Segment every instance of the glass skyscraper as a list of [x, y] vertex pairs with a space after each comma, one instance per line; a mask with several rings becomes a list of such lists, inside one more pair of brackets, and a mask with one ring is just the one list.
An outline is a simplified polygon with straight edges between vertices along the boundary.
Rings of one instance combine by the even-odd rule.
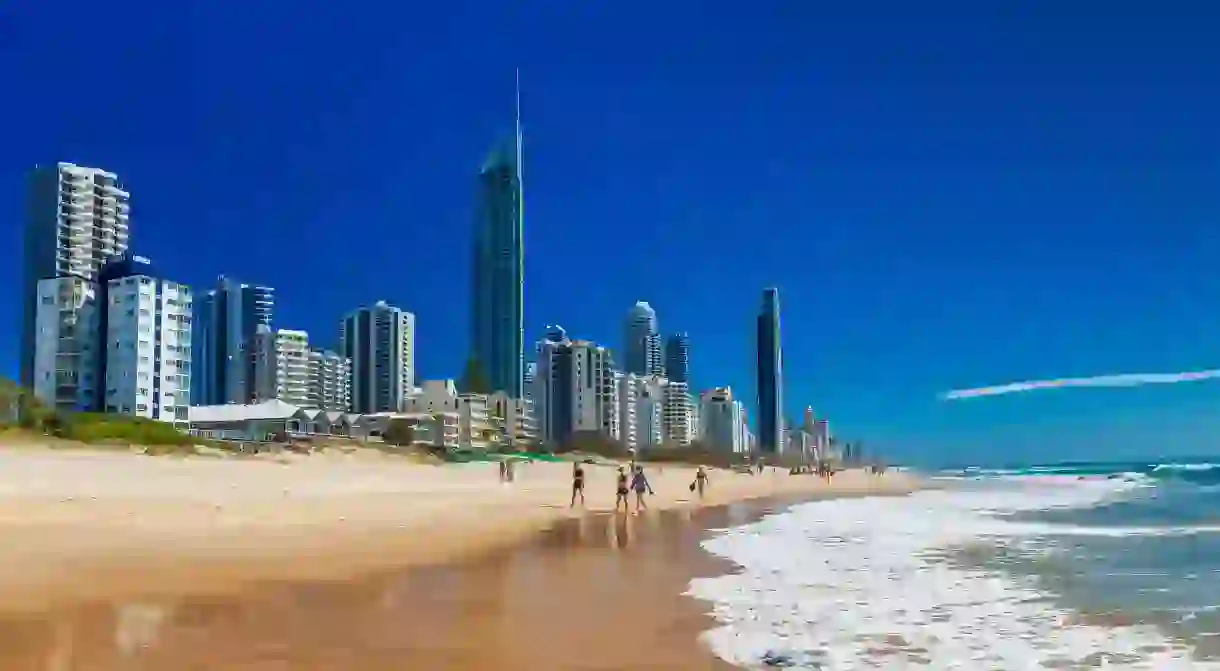
[[259, 325], [270, 327], [274, 308], [274, 291], [271, 287], [242, 283], [221, 275], [215, 288], [195, 297], [192, 345], [192, 379], [191, 399], [192, 405], [246, 404], [255, 401], [255, 358], [252, 346]]
[[656, 312], [646, 301], [639, 301], [629, 311], [624, 323], [623, 361], [625, 368], [625, 372], [640, 375], [664, 375], [664, 363], [662, 359], [661, 345]]
[[518, 103], [516, 130], [512, 140], [497, 147], [484, 163], [478, 178], [477, 206], [472, 255], [472, 282], [471, 355], [482, 367], [493, 391], [504, 391], [510, 398], [524, 397], [524, 244], [522, 168], [522, 138]]
[[685, 332], [669, 335], [665, 347], [665, 362], [664, 369], [669, 381], [689, 384], [689, 358], [690, 338]]
[[757, 319], [757, 361], [758, 431], [758, 450], [764, 453], [776, 454], [783, 451], [782, 427], [783, 423], [783, 383], [780, 306], [778, 288], [766, 288], [763, 293], [762, 307]]

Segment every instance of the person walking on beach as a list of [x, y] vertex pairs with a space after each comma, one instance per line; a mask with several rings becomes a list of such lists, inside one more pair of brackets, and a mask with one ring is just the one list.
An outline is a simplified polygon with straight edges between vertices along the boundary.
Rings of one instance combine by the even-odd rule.
[[577, 496], [579, 495], [582, 506], [585, 504], [584, 487], [585, 482], [584, 478], [585, 476], [583, 466], [578, 462], [573, 463], [572, 488], [572, 493], [570, 507], [574, 506]]
[[644, 474], [642, 466], [636, 466], [631, 482], [631, 488], [635, 491], [637, 507], [635, 512], [639, 513], [642, 508], [647, 510], [647, 506], [644, 502], [644, 494], [655, 495]]
[[621, 465], [618, 469], [616, 484], [617, 482], [615, 510], [617, 513], [621, 502], [624, 511], [627, 512], [629, 508], [628, 495], [628, 478], [624, 469]]
[[694, 485], [700, 499], [702, 499], [704, 495], [705, 486], [709, 483], [708, 476], [703, 466], [699, 466], [696, 473]]

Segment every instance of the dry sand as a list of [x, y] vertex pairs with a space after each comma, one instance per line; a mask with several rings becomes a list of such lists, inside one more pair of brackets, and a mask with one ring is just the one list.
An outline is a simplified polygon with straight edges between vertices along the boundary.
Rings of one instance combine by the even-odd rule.
[[[899, 473], [877, 478], [856, 470], [837, 475], [832, 483], [773, 469], [756, 476], [714, 470], [703, 502], [689, 490], [693, 468], [674, 466], [647, 468], [655, 494], [646, 500], [655, 513], [636, 517], [586, 515], [614, 508], [614, 467], [587, 466], [587, 506], [569, 508], [571, 465], [539, 462], [518, 466], [515, 483], [499, 484], [496, 463], [430, 466], [363, 452], [270, 460], [146, 457], [123, 453], [21, 449], [0, 452], [0, 617], [13, 626], [0, 627], [0, 649], [20, 639], [61, 651], [54, 638], [68, 636], [77, 651], [88, 649], [80, 622], [106, 622], [108, 651], [140, 631], [142, 619], [160, 620], [164, 602], [203, 604], [202, 609], [178, 606], [197, 637], [182, 640], [169, 660], [189, 658], [190, 644], [216, 653], [219, 640], [246, 640], [258, 659], [264, 644], [292, 634], [298, 644], [280, 646], [268, 659], [288, 660], [288, 647], [302, 651], [323, 631], [365, 644], [360, 660], [250, 665], [233, 660], [189, 668], [361, 668], [506, 668], [510, 648], [522, 668], [560, 668], [525, 654], [534, 646], [506, 646], [504, 638], [537, 638], [538, 625], [567, 612], [583, 623], [624, 614], [624, 607], [639, 602], [647, 615], [634, 615], [635, 628], [681, 631], [677, 654], [693, 663], [681, 668], [713, 668], [711, 657], [693, 657], [695, 635], [705, 624], [695, 604], [678, 600], [683, 582], [702, 570], [690, 523], [627, 565], [618, 552], [609, 565], [605, 549], [625, 549], [628, 539], [691, 517], [694, 508], [764, 497], [805, 497], [907, 492], [919, 483]], [[549, 528], [578, 537], [559, 545], [598, 546], [602, 553], [551, 553], [552, 572], [504, 589], [504, 572], [538, 571], [539, 554], [522, 561], [523, 543]], [[405, 579], [414, 609], [395, 614], [394, 645], [368, 643], [378, 627], [367, 619], [401, 591]], [[623, 646], [604, 648], [587, 668], [645, 668], [636, 662], [610, 663]], [[267, 593], [267, 581], [313, 584], [310, 589]], [[477, 645], [461, 634], [471, 628], [492, 632]], [[590, 629], [613, 641], [632, 626], [606, 632], [604, 626]], [[557, 591], [576, 597], [582, 584], [588, 595], [573, 602], [557, 601]], [[214, 624], [223, 621], [235, 633], [217, 640]], [[423, 573], [403, 574], [401, 569], [423, 563], [435, 565]], [[25, 636], [13, 622], [42, 622]], [[105, 663], [45, 668], [120, 668]], [[354, 648], [349, 644], [320, 648], [326, 655]], [[402, 632], [402, 618], [426, 625]], [[151, 663], [129, 666], [121, 668], [181, 668]], [[596, 635], [577, 650], [596, 650]], [[637, 654], [664, 661], [646, 646]], [[326, 608], [304, 608], [305, 603], [326, 603]], [[572, 659], [561, 668], [583, 668]], [[251, 600], [250, 590], [270, 595]], [[391, 575], [372, 583], [368, 575]]]
[[[290, 458], [279, 461], [138, 456], [124, 453], [24, 449], [0, 452], [0, 533], [6, 550], [0, 557], [0, 610], [44, 607], [65, 598], [72, 599], [168, 591], [225, 589], [245, 580], [333, 578], [420, 562], [433, 562], [507, 543], [580, 511], [612, 510], [614, 502], [614, 468], [587, 465], [586, 507], [570, 509], [570, 464], [536, 462], [517, 466], [516, 482], [499, 484], [496, 463], [431, 466], [372, 455], [342, 454]], [[785, 494], [909, 490], [917, 483], [901, 475], [876, 478], [855, 470], [841, 474], [829, 485], [813, 476], [793, 476], [771, 469], [756, 476], [713, 470], [703, 505]], [[660, 509], [700, 505], [689, 489], [694, 469], [678, 466], [650, 466], [647, 471], [656, 495], [647, 498], [649, 507]], [[143, 574], [136, 586], [116, 577]]]

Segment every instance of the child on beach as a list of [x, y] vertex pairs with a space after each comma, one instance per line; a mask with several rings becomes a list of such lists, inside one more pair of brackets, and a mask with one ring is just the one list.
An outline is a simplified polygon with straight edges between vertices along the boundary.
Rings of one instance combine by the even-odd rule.
[[583, 507], [585, 503], [584, 491], [584, 470], [580, 463], [576, 461], [573, 465], [572, 495], [570, 507], [574, 506], [578, 494]]
[[636, 512], [639, 513], [642, 508], [646, 510], [647, 506], [644, 502], [644, 495], [646, 491], [650, 495], [655, 495], [644, 474], [642, 466], [636, 466], [631, 483], [631, 488], [636, 492], [636, 501], [637, 505]]
[[624, 512], [627, 512], [629, 507], [628, 496], [628, 480], [624, 468], [620, 466], [618, 469], [617, 480], [617, 484], [615, 510], [617, 513], [621, 502]]

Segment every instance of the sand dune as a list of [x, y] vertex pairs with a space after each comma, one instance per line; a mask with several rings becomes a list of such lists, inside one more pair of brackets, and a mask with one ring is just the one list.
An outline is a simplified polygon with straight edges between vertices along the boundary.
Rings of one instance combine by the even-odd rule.
[[[296, 457], [275, 461], [155, 457], [106, 452], [0, 449], [0, 528], [6, 550], [0, 557], [0, 609], [28, 611], [86, 598], [229, 591], [257, 579], [343, 579], [366, 571], [448, 559], [511, 542], [569, 515], [614, 508], [614, 468], [588, 465], [587, 506], [569, 510], [570, 464], [535, 463], [519, 466], [513, 484], [499, 484], [496, 464], [418, 465], [400, 459], [351, 455]], [[788, 494], [831, 495], [908, 491], [918, 484], [900, 473], [878, 478], [854, 471], [840, 474], [831, 486], [811, 476], [792, 476], [777, 470], [754, 476], [713, 470], [705, 504], [717, 504], [757, 497]], [[655, 494], [647, 502], [654, 509], [701, 505], [688, 488], [694, 469], [674, 465], [648, 468]]]

